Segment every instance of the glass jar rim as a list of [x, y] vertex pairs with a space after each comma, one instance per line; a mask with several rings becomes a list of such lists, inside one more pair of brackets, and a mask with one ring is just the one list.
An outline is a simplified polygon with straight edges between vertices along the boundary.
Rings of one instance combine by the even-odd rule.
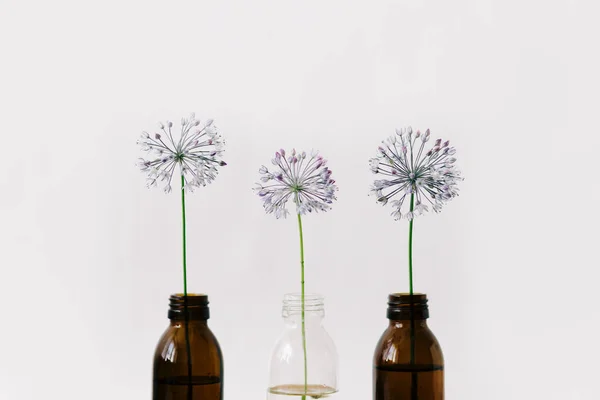
[[[284, 295], [283, 304], [283, 311], [284, 315], [294, 314], [302, 311], [302, 293], [289, 293]], [[324, 296], [318, 294], [312, 293], [304, 294], [304, 312], [324, 312]]]

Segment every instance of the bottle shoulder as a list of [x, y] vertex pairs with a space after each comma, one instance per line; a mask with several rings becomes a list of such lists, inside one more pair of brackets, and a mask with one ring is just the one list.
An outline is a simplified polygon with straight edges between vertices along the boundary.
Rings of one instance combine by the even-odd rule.
[[214, 343], [218, 344], [218, 340], [208, 325], [198, 325], [190, 324], [187, 328], [187, 333], [185, 324], [178, 324], [174, 325], [172, 324], [166, 328], [161, 337], [161, 341], [165, 340], [170, 341], [181, 339], [187, 334], [190, 338], [190, 340], [198, 342], [199, 344], [203, 343]]
[[303, 336], [301, 326], [286, 325], [278, 337], [272, 349], [271, 355], [271, 359], [290, 360], [293, 358], [303, 359], [303, 342], [311, 344], [306, 348], [307, 354], [315, 360], [323, 360], [328, 359], [333, 360], [337, 360], [338, 356], [337, 349], [334, 340], [326, 330], [323, 325], [315, 325], [306, 326], [304, 338]]
[[440, 345], [434, 333], [426, 326], [415, 327], [414, 331], [408, 326], [399, 326], [391, 325], [384, 331], [379, 340], [374, 353], [374, 366], [406, 364], [411, 362], [411, 356], [413, 363], [437, 365], [443, 366], [443, 353]]
[[192, 355], [192, 359], [206, 364], [215, 364], [219, 369], [222, 362], [222, 352], [217, 338], [207, 325], [201, 326], [195, 326], [191, 323], [186, 332], [186, 328], [185, 324], [168, 326], [159, 340], [155, 350], [155, 364], [175, 364], [187, 360], [187, 356], [188, 345]]

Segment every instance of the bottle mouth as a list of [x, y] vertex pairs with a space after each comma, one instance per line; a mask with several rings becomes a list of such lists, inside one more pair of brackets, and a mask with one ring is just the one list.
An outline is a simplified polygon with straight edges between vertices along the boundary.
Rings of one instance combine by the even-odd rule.
[[413, 293], [412, 295], [409, 293], [393, 293], [388, 296], [388, 302], [387, 317], [391, 320], [403, 320], [416, 319], [420, 320], [429, 318], [428, 302], [427, 295], [422, 293]]
[[[283, 304], [283, 310], [284, 316], [286, 315], [300, 313], [302, 312], [302, 293], [290, 293], [284, 295]], [[304, 312], [324, 312], [324, 296], [317, 294], [304, 294]]]
[[183, 293], [177, 293], [170, 296], [169, 301], [169, 307], [168, 318], [172, 320], [208, 320], [210, 316], [208, 295], [202, 294], [188, 293], [186, 297]]
[[405, 292], [401, 292], [397, 293], [391, 293], [388, 297], [388, 304], [412, 304], [410, 303], [418, 304], [422, 303], [426, 304], [428, 302], [426, 294], [417, 292], [412, 294]]

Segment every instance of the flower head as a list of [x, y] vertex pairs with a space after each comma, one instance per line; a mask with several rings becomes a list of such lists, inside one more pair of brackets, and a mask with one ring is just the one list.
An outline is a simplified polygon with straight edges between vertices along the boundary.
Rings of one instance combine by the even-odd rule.
[[309, 156], [304, 152], [297, 152], [293, 149], [288, 155], [282, 148], [271, 161], [275, 168], [269, 169], [263, 165], [259, 170], [261, 183], [257, 183], [255, 191], [263, 201], [263, 207], [267, 213], [274, 213], [276, 218], [285, 218], [288, 214], [286, 204], [290, 197], [296, 205], [296, 213], [303, 215], [309, 212], [328, 211], [331, 207], [332, 202], [336, 200], [335, 193], [338, 189], [335, 181], [331, 177], [331, 170], [326, 166], [327, 161], [315, 151]]
[[[373, 173], [380, 175], [382, 179], [375, 180], [370, 192], [376, 196], [378, 202], [384, 205], [392, 198], [397, 198], [390, 203], [394, 209], [391, 215], [397, 220], [404, 218], [409, 220], [428, 211], [430, 207], [436, 212], [441, 211], [443, 205], [450, 200], [458, 195], [457, 183], [463, 180], [460, 173], [455, 166], [456, 158], [453, 157], [456, 152], [455, 148], [451, 147], [449, 141], [442, 142], [442, 139], [437, 139], [429, 150], [425, 151], [425, 146], [430, 137], [430, 130], [423, 133], [419, 131], [413, 132], [412, 127], [396, 131], [396, 135], [384, 140], [378, 150], [378, 155], [370, 160], [370, 167]], [[411, 212], [409, 203], [413, 194], [416, 201]], [[403, 212], [403, 206], [409, 210]]]
[[193, 114], [188, 118], [182, 118], [180, 138], [176, 141], [172, 133], [173, 122], [159, 123], [160, 131], [153, 134], [143, 132], [137, 143], [141, 146], [142, 151], [148, 152], [148, 159], [140, 158], [138, 162], [139, 168], [147, 174], [148, 187], [157, 186], [159, 181], [164, 183], [164, 190], [166, 194], [172, 191], [171, 184], [176, 167], [184, 178], [184, 186], [186, 190], [193, 191], [195, 187], [205, 186], [214, 180], [218, 172], [216, 167], [227, 165], [221, 159], [224, 143], [211, 119], [201, 123]]

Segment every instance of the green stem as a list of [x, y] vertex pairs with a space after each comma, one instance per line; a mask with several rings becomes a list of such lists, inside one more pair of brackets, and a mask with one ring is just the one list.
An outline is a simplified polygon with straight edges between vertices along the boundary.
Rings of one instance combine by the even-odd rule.
[[[413, 257], [412, 253], [413, 241], [413, 226], [414, 218], [411, 218], [409, 225], [409, 247], [408, 251], [409, 263], [409, 275], [410, 295], [413, 296]], [[411, 194], [410, 210], [411, 214], [414, 212], [414, 193]]]
[[302, 221], [301, 216], [298, 212], [298, 221], [300, 241], [300, 252], [301, 274], [301, 307], [302, 329], [302, 341], [303, 345], [304, 365], [304, 394], [302, 397], [303, 400], [307, 398], [306, 397], [308, 387], [307, 372], [308, 374], [307, 363], [307, 353], [306, 338], [305, 315], [305, 281], [304, 258], [304, 249], [303, 236]]
[[185, 333], [187, 356], [188, 382], [188, 400], [193, 399], [192, 372], [192, 360], [191, 347], [189, 335], [189, 322], [188, 307], [187, 284], [187, 267], [186, 244], [186, 223], [185, 200], [185, 180], [183, 174], [181, 176], [181, 199], [182, 211], [183, 255], [183, 267], [184, 289], [184, 299]]
[[181, 176], [181, 194], [182, 216], [182, 227], [183, 241], [182, 239], [183, 245], [183, 270], [184, 292], [184, 296], [188, 297], [187, 296], [187, 265], [186, 242], [186, 218], [185, 195], [185, 180], [183, 174]]
[[[412, 254], [413, 240], [413, 230], [414, 214], [409, 223], [409, 274], [410, 296], [410, 320], [411, 318], [410, 329], [411, 338], [410, 347], [410, 362], [411, 366], [415, 364], [415, 349], [416, 345], [415, 340], [415, 328], [413, 290], [413, 258]], [[411, 400], [418, 400], [418, 375], [413, 371], [411, 375]], [[414, 193], [411, 194], [410, 210], [411, 214], [414, 212]]]

